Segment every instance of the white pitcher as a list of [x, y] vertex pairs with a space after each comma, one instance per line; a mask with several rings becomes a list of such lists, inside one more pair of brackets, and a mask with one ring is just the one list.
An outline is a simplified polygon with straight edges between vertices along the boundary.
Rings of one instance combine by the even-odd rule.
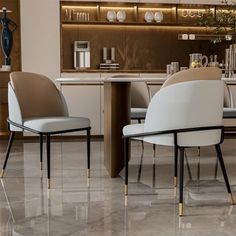
[[[205, 67], [208, 65], [208, 57], [204, 55], [203, 55], [200, 53], [194, 53], [189, 55], [190, 57], [190, 63], [189, 68]], [[205, 61], [203, 65], [203, 60], [205, 60]]]

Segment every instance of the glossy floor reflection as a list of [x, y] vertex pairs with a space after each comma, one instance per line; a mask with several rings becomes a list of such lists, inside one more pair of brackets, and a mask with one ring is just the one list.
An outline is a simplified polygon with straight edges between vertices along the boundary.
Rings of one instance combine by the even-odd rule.
[[[200, 171], [197, 171], [198, 159], [196, 149], [189, 150], [187, 154], [192, 176], [192, 181], [185, 167], [185, 217], [178, 218], [178, 198], [174, 197], [173, 184], [173, 149], [161, 147], [157, 148], [157, 156], [153, 162], [151, 145], [146, 144], [143, 160], [141, 158], [141, 146], [139, 142], [132, 142], [132, 158], [130, 162], [130, 174], [129, 195], [126, 203], [123, 193], [124, 182], [122, 177], [110, 179], [103, 165], [103, 142], [92, 142], [91, 176], [90, 187], [87, 186], [86, 173], [86, 145], [82, 142], [56, 142], [52, 144], [52, 190], [47, 191], [46, 165], [41, 176], [39, 162], [39, 143], [27, 143], [15, 142], [4, 178], [0, 183], [0, 236], [18, 236], [49, 235], [53, 236], [68, 235], [87, 235], [91, 236], [104, 235], [123, 235], [141, 236], [146, 235], [202, 235], [236, 235], [236, 208], [231, 206], [227, 202], [227, 194], [220, 170], [218, 172], [218, 179], [214, 179], [215, 152], [213, 148], [201, 148]], [[236, 151], [235, 140], [226, 139], [222, 148], [229, 177], [233, 192], [236, 199]], [[3, 140], [0, 144], [1, 166], [3, 161], [6, 144]], [[143, 162], [142, 168], [138, 165]]]

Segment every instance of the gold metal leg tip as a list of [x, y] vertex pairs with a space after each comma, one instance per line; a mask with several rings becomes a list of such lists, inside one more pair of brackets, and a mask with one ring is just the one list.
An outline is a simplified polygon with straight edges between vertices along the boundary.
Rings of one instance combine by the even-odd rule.
[[2, 169], [1, 173], [0, 178], [3, 178], [4, 174], [4, 169]]
[[174, 187], [177, 187], [177, 177], [174, 177]]
[[51, 188], [50, 179], [48, 179], [48, 189], [50, 189]]
[[231, 205], [234, 205], [234, 199], [232, 193], [230, 193], [229, 196], [229, 200]]
[[90, 178], [90, 169], [87, 169], [87, 178]]
[[179, 216], [183, 216], [183, 203], [179, 203]]
[[125, 195], [128, 195], [128, 185], [125, 185]]

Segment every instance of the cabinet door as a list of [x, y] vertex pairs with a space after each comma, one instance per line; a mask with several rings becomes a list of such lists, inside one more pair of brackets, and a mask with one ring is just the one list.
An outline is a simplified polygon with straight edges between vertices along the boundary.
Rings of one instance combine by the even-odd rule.
[[[71, 85], [63, 85], [61, 86], [62, 92], [65, 98], [67, 103], [70, 116], [86, 117], [90, 119], [91, 123], [92, 131], [91, 129], [91, 134], [96, 135], [100, 135], [101, 133], [101, 96], [100, 98], [101, 92], [101, 87], [100, 85], [92, 84], [87, 85], [87, 84], [76, 84]], [[70, 133], [73, 134], [83, 134], [80, 132], [73, 132], [75, 133]]]

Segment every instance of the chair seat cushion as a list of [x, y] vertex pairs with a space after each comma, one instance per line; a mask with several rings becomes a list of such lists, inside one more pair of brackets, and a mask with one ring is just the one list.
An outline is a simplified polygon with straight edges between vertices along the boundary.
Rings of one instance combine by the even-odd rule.
[[223, 108], [223, 118], [236, 118], [236, 108]]
[[146, 116], [147, 108], [131, 108], [131, 119], [142, 119], [144, 120]]
[[23, 124], [24, 126], [39, 132], [58, 132], [69, 131], [75, 129], [79, 129], [86, 128], [90, 127], [90, 121], [88, 118], [78, 117], [45, 117], [41, 118], [37, 118], [29, 119], [24, 120]]
[[[144, 132], [144, 124], [129, 124], [131, 125], [126, 125], [123, 129], [123, 135], [128, 135], [142, 133]], [[139, 140], [143, 140], [143, 138], [142, 137], [138, 137], [133, 139]]]

